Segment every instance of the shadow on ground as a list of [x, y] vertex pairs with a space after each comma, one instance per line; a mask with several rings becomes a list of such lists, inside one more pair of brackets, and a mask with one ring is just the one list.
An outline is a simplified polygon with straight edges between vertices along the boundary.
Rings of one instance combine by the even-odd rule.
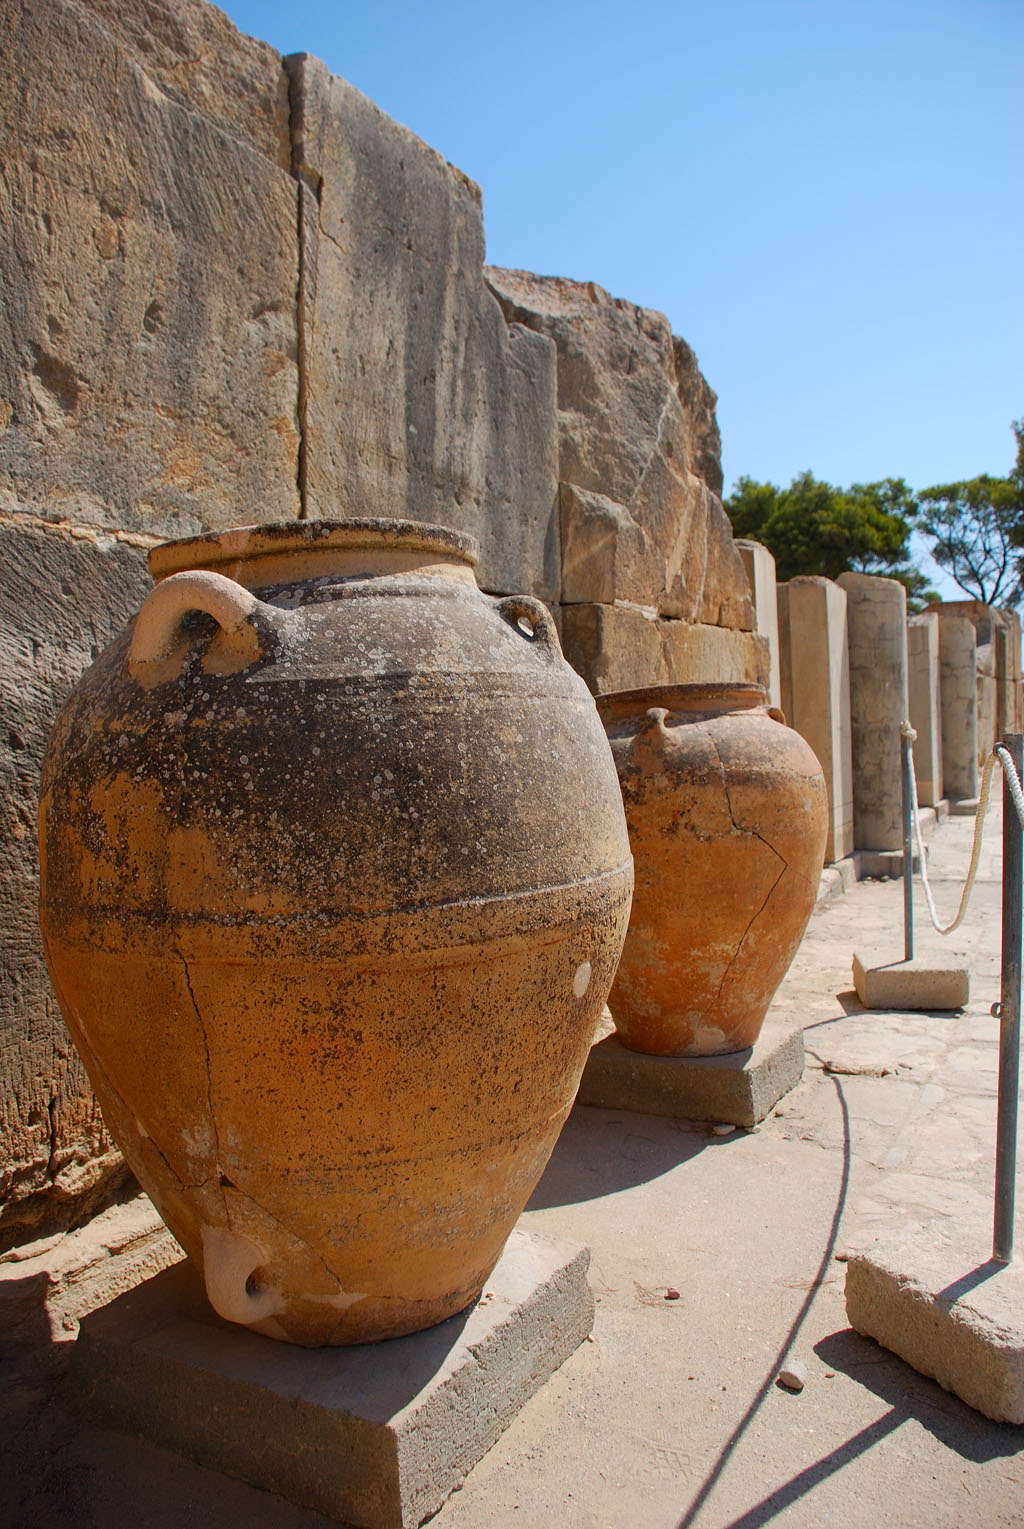
[[577, 1105], [569, 1116], [545, 1170], [527, 1206], [527, 1210], [547, 1209], [597, 1198], [652, 1181], [693, 1158], [710, 1146], [725, 1146], [730, 1139], [715, 1137], [709, 1128], [663, 1118]]

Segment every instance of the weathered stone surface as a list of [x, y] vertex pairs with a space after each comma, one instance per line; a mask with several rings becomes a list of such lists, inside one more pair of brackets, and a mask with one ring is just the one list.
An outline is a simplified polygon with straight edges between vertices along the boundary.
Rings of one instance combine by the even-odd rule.
[[900, 724], [908, 717], [906, 603], [906, 591], [898, 581], [872, 575], [844, 572], [837, 581], [847, 594], [853, 775], [854, 834], [857, 849], [888, 851], [902, 847], [900, 764]]
[[249, 143], [285, 171], [291, 171], [288, 81], [277, 52], [267, 44], [240, 32], [219, 8], [202, 0], [78, 0], [79, 4], [94, 13], [108, 33], [133, 57], [165, 96], [192, 112], [199, 112], [217, 126]]
[[76, 1219], [127, 1174], [107, 1135], [83, 1069], [65, 1029], [47, 977], [38, 928], [38, 883], [35, 836], [40, 764], [55, 712], [79, 674], [131, 616], [150, 586], [143, 550], [130, 542], [95, 533], [81, 534], [26, 517], [19, 520], [0, 518], [0, 550], [5, 575], [0, 582], [0, 625], [5, 635], [0, 657], [4, 726], [0, 736], [0, 795], [4, 804], [0, 874], [0, 1120], [5, 1151], [0, 1166], [0, 1246]]
[[661, 683], [742, 680], [768, 684], [770, 656], [766, 639], [756, 633], [659, 618], [653, 610], [627, 605], [583, 604], [562, 606], [558, 619], [564, 654], [594, 694]]
[[[110, 24], [134, 47], [149, 23], [103, 6], [104, 21], [70, 0], [5, 0], [0, 16], [0, 44], [6, 63], [0, 86], [6, 148], [0, 175], [0, 270], [6, 291], [0, 327], [0, 483], [43, 517], [174, 535], [240, 521], [290, 518], [298, 513], [297, 186], [280, 164], [280, 129], [243, 139], [221, 111], [191, 110], [171, 98], [137, 58], [112, 38]], [[269, 103], [279, 102], [279, 74], [270, 51], [253, 47], [245, 66]], [[152, 10], [155, 32], [143, 54], [167, 85], [175, 71], [159, 5]], [[204, 61], [191, 70], [185, 60], [177, 72], [209, 104], [217, 69]], [[202, 53], [228, 24], [213, 11], [186, 46]], [[190, 6], [176, 14], [184, 27], [210, 8]]]
[[347, 1350], [291, 1351], [221, 1322], [207, 1305], [197, 1274], [186, 1264], [167, 1270], [84, 1320], [73, 1358], [71, 1398], [90, 1420], [107, 1422], [343, 1522], [372, 1529], [413, 1529], [440, 1507], [532, 1396], [585, 1339], [593, 1324], [594, 1302], [586, 1277], [590, 1250], [576, 1243], [553, 1243], [516, 1227], [480, 1301], [458, 1317], [413, 1336]]
[[975, 628], [967, 618], [939, 605], [931, 607], [939, 621], [941, 729], [943, 773], [943, 794], [955, 803], [959, 799], [976, 801], [979, 787], [977, 705], [977, 642]]
[[850, 716], [850, 684], [846, 594], [835, 582], [819, 577], [800, 577], [777, 585], [780, 660], [781, 706], [787, 720], [810, 744], [823, 768], [830, 812], [825, 861], [835, 863], [850, 855], [854, 847], [853, 822], [853, 773]]
[[919, 804], [933, 806], [942, 798], [942, 752], [941, 697], [938, 617], [933, 613], [907, 618], [909, 720], [918, 735], [913, 746], [915, 775]]
[[991, 751], [996, 740], [997, 698], [996, 658], [994, 644], [990, 642], [980, 642], [976, 650], [977, 759], [980, 770]]
[[750, 587], [755, 616], [756, 630], [767, 640], [770, 654], [770, 671], [768, 689], [770, 704], [781, 707], [781, 687], [777, 588], [775, 559], [767, 548], [754, 540], [738, 539], [735, 544], [740, 554]]
[[701, 377], [691, 350], [673, 336], [665, 316], [612, 297], [593, 284], [488, 267], [486, 275], [510, 323], [521, 323], [554, 340], [558, 354], [559, 479], [572, 490], [562, 492], [563, 603], [621, 600], [654, 606], [664, 616], [746, 630], [755, 626], [748, 588], [727, 518], [717, 496], [721, 481], [713, 395]]
[[355, 515], [402, 516], [471, 532], [482, 545], [478, 579], [485, 589], [558, 598], [558, 549], [554, 350], [550, 341], [506, 321], [483, 281], [484, 242], [479, 190], [466, 176], [313, 57], [299, 54], [285, 61], [291, 75], [296, 169], [306, 185], [302, 206], [305, 508], [310, 519]]

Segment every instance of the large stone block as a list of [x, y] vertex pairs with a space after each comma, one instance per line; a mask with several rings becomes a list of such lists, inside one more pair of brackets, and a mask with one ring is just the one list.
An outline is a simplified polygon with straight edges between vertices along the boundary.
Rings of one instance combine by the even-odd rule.
[[781, 695], [781, 705], [788, 723], [809, 743], [821, 764], [827, 788], [829, 816], [825, 859], [834, 863], [853, 853], [853, 768], [850, 711], [850, 677], [847, 625], [847, 601], [845, 591], [832, 581], [817, 577], [799, 577], [777, 586]]
[[0, 792], [4, 804], [0, 874], [0, 1114], [5, 1152], [0, 1167], [0, 1247], [80, 1217], [127, 1172], [108, 1138], [83, 1069], [67, 1035], [48, 981], [39, 933], [36, 822], [40, 764], [57, 708], [85, 667], [132, 615], [150, 587], [143, 548], [131, 540], [93, 532], [79, 534], [34, 518], [0, 518], [0, 550], [5, 575], [0, 582], [0, 621], [5, 637], [0, 653], [0, 685], [5, 723], [0, 736]]
[[305, 186], [302, 201], [303, 487], [306, 514], [313, 519], [350, 515], [402, 516], [468, 531], [482, 544], [478, 578], [484, 589], [559, 597], [555, 354], [550, 341], [506, 320], [483, 280], [484, 239], [479, 190], [467, 177], [312, 56], [298, 54], [286, 60], [292, 83], [295, 166]]
[[737, 538], [736, 543], [749, 582], [755, 615], [756, 630], [767, 640], [770, 653], [769, 695], [772, 706], [781, 707], [781, 687], [776, 569], [775, 560], [768, 548], [756, 541]]
[[510, 323], [520, 323], [553, 340], [557, 349], [558, 477], [571, 490], [562, 494], [563, 602], [596, 603], [623, 600], [651, 606], [666, 617], [747, 630], [755, 625], [749, 590], [727, 517], [716, 494], [722, 484], [713, 394], [701, 377], [691, 350], [673, 336], [665, 316], [614, 298], [594, 285], [488, 267], [487, 277]]
[[931, 607], [939, 621], [941, 736], [943, 771], [943, 794], [951, 799], [976, 799], [979, 787], [977, 730], [977, 640], [973, 622], [949, 608], [940, 605]]
[[935, 806], [942, 797], [942, 747], [939, 630], [938, 618], [934, 613], [909, 617], [908, 622], [908, 674], [909, 720], [917, 735], [914, 745], [915, 776], [919, 801], [922, 805]]
[[908, 717], [906, 591], [900, 582], [878, 576], [846, 572], [837, 581], [847, 594], [853, 775], [854, 838], [857, 849], [887, 851], [902, 848], [900, 724]]
[[[173, 70], [147, 71], [158, 43], [133, 57], [133, 27], [112, 5], [98, 10], [131, 46], [122, 46], [90, 10], [65, 0], [5, 0], [0, 15], [0, 107], [6, 140], [0, 183], [0, 269], [6, 293], [0, 321], [0, 484], [45, 518], [174, 535], [240, 521], [290, 518], [298, 513], [297, 186], [280, 164], [279, 75], [272, 52], [256, 50], [246, 60], [272, 118], [265, 133], [244, 138], [216, 111], [191, 110], [163, 90]], [[197, 92], [217, 74], [207, 62], [195, 78]], [[178, 11], [184, 26], [198, 6]]]
[[767, 686], [770, 659], [767, 641], [760, 634], [660, 618], [653, 610], [619, 605], [585, 604], [562, 606], [559, 622], [565, 656], [595, 694], [669, 683], [748, 681]]
[[980, 770], [991, 751], [996, 740], [997, 702], [996, 652], [994, 644], [990, 642], [978, 643], [976, 654], [977, 745], [977, 762]]

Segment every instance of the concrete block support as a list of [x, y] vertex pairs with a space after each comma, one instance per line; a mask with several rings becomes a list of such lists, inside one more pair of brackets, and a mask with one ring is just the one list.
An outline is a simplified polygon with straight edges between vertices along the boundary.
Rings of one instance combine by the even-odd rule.
[[770, 653], [769, 692], [771, 704], [781, 708], [781, 690], [778, 615], [776, 591], [775, 559], [765, 546], [756, 541], [740, 539], [735, 542], [751, 587], [757, 632], [767, 639]]
[[979, 781], [977, 759], [977, 704], [976, 681], [977, 649], [975, 629], [970, 619], [938, 606], [935, 611], [939, 621], [941, 722], [943, 773], [943, 794], [952, 800], [977, 798]]
[[811, 745], [822, 767], [828, 792], [829, 820], [825, 859], [830, 864], [850, 856], [854, 847], [853, 820], [853, 781], [850, 721], [850, 679], [847, 639], [847, 600], [845, 592], [829, 579], [802, 576], [777, 586], [781, 706], [788, 723]]
[[921, 805], [936, 806], [943, 793], [939, 616], [931, 613], [908, 618], [908, 671], [909, 719], [918, 736], [914, 744], [914, 760], [918, 799]]
[[854, 836], [857, 849], [885, 851], [901, 849], [900, 723], [908, 716], [906, 594], [903, 585], [892, 579], [850, 572], [841, 575], [838, 582], [847, 594], [853, 774]]
[[1018, 1259], [1004, 1266], [985, 1259], [992, 1240], [990, 1222], [966, 1210], [962, 1216], [944, 1218], [903, 1237], [888, 1240], [850, 1258], [846, 1266], [846, 1304], [849, 1321], [856, 1331], [872, 1338], [992, 1420], [1024, 1424], [1024, 1264]]
[[591, 1331], [594, 1306], [586, 1278], [590, 1251], [577, 1244], [554, 1244], [516, 1227], [479, 1303], [461, 1315], [413, 1336], [349, 1348], [300, 1349], [233, 1327], [216, 1316], [205, 1300], [199, 1274], [187, 1261], [165, 1271], [85, 1319], [74, 1350], [68, 1399], [89, 1419], [177, 1450], [205, 1465], [360, 1529], [411, 1529], [438, 1510], [523, 1406]]
[[614, 1034], [601, 1039], [591, 1050], [577, 1097], [578, 1104], [693, 1120], [732, 1124], [751, 1129], [766, 1117], [780, 1099], [800, 1082], [804, 1067], [803, 1029], [767, 1023], [753, 1047], [737, 1052], [705, 1057], [669, 1057], [644, 1054], [625, 1048]]

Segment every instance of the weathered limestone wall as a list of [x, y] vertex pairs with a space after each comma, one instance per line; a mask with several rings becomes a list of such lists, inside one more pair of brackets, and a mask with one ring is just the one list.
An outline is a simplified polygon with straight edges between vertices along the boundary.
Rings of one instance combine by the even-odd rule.
[[977, 764], [980, 771], [996, 740], [997, 699], [996, 652], [993, 642], [979, 642], [976, 653]]
[[916, 786], [920, 805], [934, 806], [941, 800], [943, 791], [941, 695], [938, 615], [931, 613], [908, 618], [908, 674], [909, 720], [918, 735], [913, 745]]
[[832, 863], [852, 853], [854, 846], [854, 799], [850, 696], [850, 676], [846, 592], [835, 583], [822, 577], [800, 577], [777, 585], [781, 705], [788, 723], [807, 740], [822, 766], [828, 797], [829, 816], [825, 860]]
[[613, 297], [595, 285], [488, 267], [485, 274], [510, 323], [523, 325], [552, 342], [556, 350], [562, 630], [566, 655], [593, 688], [614, 689], [674, 680], [767, 678], [765, 645], [754, 638], [754, 615], [744, 569], [719, 498], [721, 475], [714, 395], [699, 373], [693, 353], [671, 330], [664, 316]]
[[856, 848], [872, 851], [895, 851], [902, 847], [900, 768], [900, 723], [908, 717], [906, 591], [897, 581], [866, 574], [843, 573], [837, 581], [847, 594], [853, 772], [854, 835]]
[[559, 303], [525, 305], [522, 320], [486, 285], [480, 192], [465, 176], [308, 55], [283, 60], [202, 0], [0, 0], [4, 148], [0, 174], [0, 532], [4, 544], [1, 767], [3, 787], [0, 1115], [0, 1246], [83, 1212], [121, 1173], [51, 999], [36, 932], [34, 827], [40, 756], [57, 706], [91, 657], [134, 613], [148, 585], [143, 557], [154, 540], [240, 523], [357, 513], [437, 521], [472, 533], [481, 541], [480, 584], [493, 592], [531, 591], [556, 608], [571, 656], [595, 689], [674, 678], [768, 677], [767, 645], [754, 631], [747, 584], [722, 507], [714, 401], [690, 351], [661, 318], [574, 283], [536, 283]]
[[737, 539], [735, 544], [742, 560], [750, 587], [757, 631], [768, 643], [770, 662], [768, 690], [771, 704], [781, 708], [781, 688], [777, 586], [775, 559], [766, 547], [753, 540]]

